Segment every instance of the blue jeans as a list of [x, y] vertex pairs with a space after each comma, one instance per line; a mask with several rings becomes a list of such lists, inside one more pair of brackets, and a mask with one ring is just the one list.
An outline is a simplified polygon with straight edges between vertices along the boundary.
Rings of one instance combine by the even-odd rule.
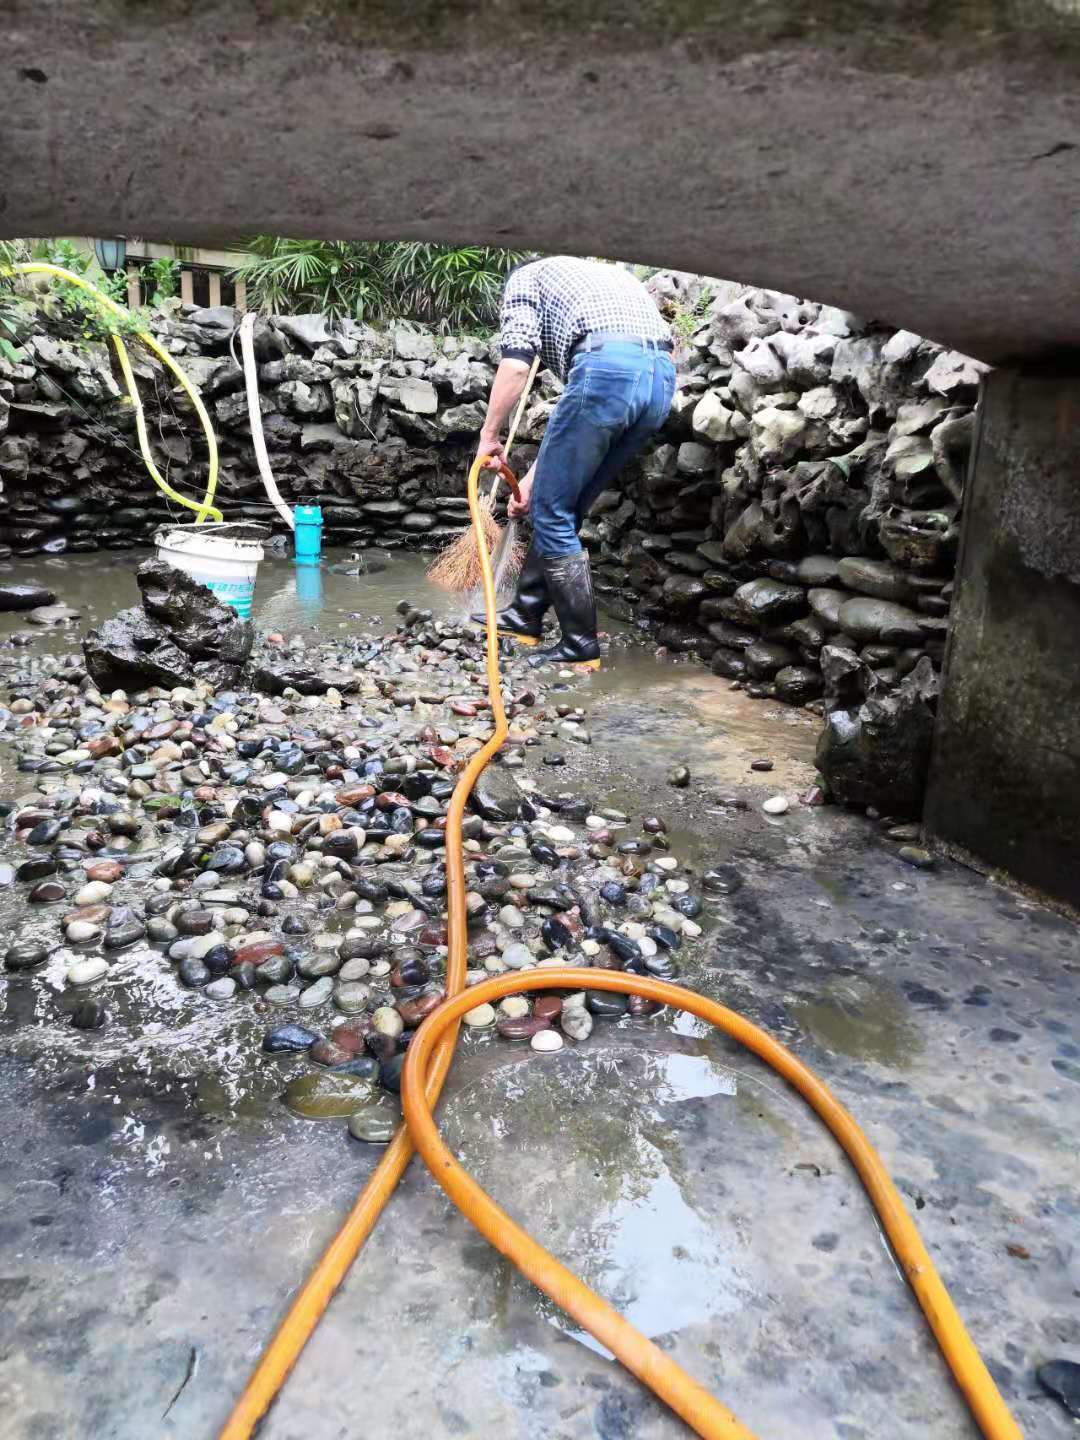
[[598, 350], [578, 352], [572, 363], [567, 385], [550, 417], [537, 459], [530, 508], [536, 548], [539, 554], [552, 559], [581, 551], [578, 530], [593, 502], [666, 420], [675, 388], [675, 369], [669, 354], [629, 342], [605, 342]]

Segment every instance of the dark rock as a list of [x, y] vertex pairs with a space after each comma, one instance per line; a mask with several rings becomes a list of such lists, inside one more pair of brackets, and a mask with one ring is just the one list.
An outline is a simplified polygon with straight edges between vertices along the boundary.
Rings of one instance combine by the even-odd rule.
[[744, 651], [722, 647], [715, 650], [710, 659], [710, 668], [715, 675], [731, 679], [741, 679], [748, 674], [748, 667]]
[[200, 678], [220, 689], [236, 685], [255, 638], [251, 621], [241, 620], [234, 610], [218, 601], [207, 587], [156, 559], [143, 562], [136, 575], [142, 594], [142, 607], [126, 610], [89, 632], [82, 646], [88, 672], [96, 684], [106, 690], [117, 688], [136, 690], [157, 684], [172, 689]]
[[73, 1027], [83, 1030], [93, 1030], [103, 1027], [107, 1020], [107, 1012], [104, 1004], [101, 1000], [93, 999], [89, 999], [78, 1002], [71, 1014], [71, 1023]]
[[886, 600], [863, 598], [848, 599], [838, 608], [839, 628], [859, 642], [879, 641], [904, 645], [920, 643], [923, 636], [919, 615], [906, 607]]
[[786, 666], [773, 676], [776, 697], [788, 704], [801, 705], [820, 697], [824, 691], [824, 681], [820, 671], [804, 666]]
[[146, 932], [144, 924], [133, 916], [117, 918], [115, 910], [109, 920], [104, 939], [104, 948], [109, 949], [118, 949], [123, 948], [143, 938]]
[[212, 973], [200, 958], [188, 956], [180, 961], [178, 967], [178, 975], [181, 982], [188, 987], [195, 988], [203, 987], [211, 981]]
[[929, 659], [924, 658], [887, 698], [869, 697], [860, 707], [830, 709], [814, 760], [833, 798], [840, 802], [875, 807], [883, 813], [904, 817], [921, 815], [930, 755], [938, 680]]
[[826, 587], [833, 586], [839, 578], [839, 561], [837, 557], [829, 555], [811, 555], [803, 558], [798, 564], [796, 571], [798, 581], [809, 587]]
[[860, 556], [849, 556], [840, 560], [837, 569], [840, 582], [849, 589], [864, 595], [892, 601], [903, 601], [909, 598], [912, 587], [903, 572], [888, 562], [870, 559]]
[[259, 983], [270, 985], [285, 984], [293, 977], [295, 970], [294, 962], [288, 957], [284, 955], [272, 955], [262, 963], [256, 966], [256, 977]]
[[27, 611], [40, 607], [54, 604], [57, 598], [55, 593], [38, 584], [6, 582], [0, 581], [0, 611]]
[[398, 1053], [381, 1062], [379, 1068], [379, 1081], [382, 1086], [393, 1093], [400, 1093], [401, 1073], [405, 1060], [405, 1053]]
[[42, 964], [49, 958], [50, 948], [38, 941], [23, 941], [17, 943], [8, 949], [5, 955], [5, 968], [12, 971], [28, 970]]
[[851, 596], [844, 590], [825, 587], [810, 589], [807, 593], [810, 608], [813, 613], [829, 631], [840, 630], [839, 608], [850, 600]]
[[237, 846], [225, 845], [214, 849], [208, 856], [205, 868], [212, 870], [223, 875], [233, 875], [242, 873], [248, 868], [244, 850]]
[[797, 658], [790, 649], [781, 644], [759, 639], [745, 649], [744, 656], [749, 674], [758, 679], [770, 678], [783, 668], [792, 666]]
[[1054, 1360], [1040, 1366], [1037, 1372], [1038, 1381], [1048, 1393], [1061, 1403], [1069, 1415], [1076, 1419], [1080, 1419], [1080, 1364], [1069, 1360]]
[[760, 578], [745, 583], [736, 590], [734, 599], [738, 608], [747, 620], [760, 623], [765, 622], [771, 624], [798, 617], [806, 612], [808, 603], [806, 590], [799, 585], [788, 584], [768, 578]]
[[47, 880], [35, 885], [29, 893], [28, 900], [33, 903], [55, 903], [65, 898], [66, 892], [65, 887], [57, 881]]
[[703, 887], [713, 894], [730, 894], [739, 889], [743, 883], [742, 877], [733, 866], [723, 865], [718, 865], [706, 872], [702, 878]]
[[599, 1018], [619, 1018], [627, 1013], [627, 996], [615, 992], [590, 990], [586, 992], [586, 1007], [591, 1013]]
[[543, 921], [541, 927], [541, 935], [546, 946], [551, 952], [555, 953], [568, 947], [574, 943], [574, 936], [570, 928], [556, 916], [550, 916]]
[[306, 1051], [319, 1039], [317, 1034], [295, 1023], [289, 1023], [267, 1031], [263, 1038], [262, 1049], [268, 1053], [280, 1053]]
[[332, 688], [346, 688], [350, 682], [350, 676], [333, 671], [317, 671], [308, 666], [294, 664], [287, 660], [269, 656], [263, 656], [253, 662], [250, 671], [253, 685], [259, 690], [272, 695], [279, 695], [290, 688], [303, 695], [322, 695]]
[[28, 882], [40, 880], [56, 873], [58, 866], [57, 859], [52, 855], [43, 857], [35, 857], [23, 862], [16, 868], [15, 879], [21, 882]]

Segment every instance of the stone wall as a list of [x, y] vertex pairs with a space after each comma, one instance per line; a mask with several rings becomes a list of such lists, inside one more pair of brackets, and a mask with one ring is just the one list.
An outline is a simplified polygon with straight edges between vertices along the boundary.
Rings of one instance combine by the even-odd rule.
[[[602, 494], [584, 530], [605, 604], [620, 616], [655, 625], [664, 646], [695, 654], [754, 693], [814, 705], [826, 692], [828, 673], [843, 673], [846, 696], [888, 695], [925, 655], [937, 669], [944, 650], [964, 475], [982, 366], [921, 339], [794, 297], [666, 273], [650, 282], [659, 305], [670, 313], [703, 317], [680, 347], [680, 385], [666, 432], [616, 490]], [[321, 316], [260, 319], [256, 333], [264, 423], [274, 471], [285, 499], [321, 502], [329, 543], [437, 546], [466, 520], [464, 480], [497, 357], [491, 342], [397, 326], [386, 334], [349, 322], [331, 328]], [[25, 362], [0, 364], [0, 541], [18, 554], [146, 543], [169, 511], [135, 453], [134, 422], [103, 346], [80, 346], [40, 321], [24, 343]], [[216, 422], [223, 457], [219, 493], [228, 517], [274, 520], [253, 461], [242, 376], [230, 346], [237, 315], [229, 308], [199, 310], [172, 302], [154, 317], [154, 329], [200, 387]], [[207, 468], [198, 424], [141, 348], [139, 369], [158, 465], [182, 492], [200, 494]], [[526, 418], [515, 462], [522, 471], [532, 459], [559, 386], [545, 374]]]
[[[467, 520], [463, 476], [494, 371], [491, 345], [486, 339], [442, 337], [401, 325], [386, 334], [347, 321], [333, 331], [319, 315], [259, 320], [255, 334], [265, 434], [273, 470], [285, 500], [321, 502], [329, 544], [439, 544]], [[38, 321], [23, 342], [23, 363], [0, 362], [0, 544], [20, 555], [148, 544], [161, 521], [188, 518], [178, 506], [171, 508], [150, 480], [137, 450], [134, 419], [105, 345], [76, 343], [61, 325]], [[229, 519], [254, 518], [284, 530], [266, 498], [253, 455], [242, 373], [231, 348], [237, 315], [231, 308], [195, 309], [172, 302], [153, 316], [153, 331], [198, 385], [214, 421], [222, 458], [218, 500]], [[133, 351], [156, 461], [169, 482], [186, 496], [202, 497], [208, 460], [200, 426], [182, 392], [168, 384], [165, 369], [138, 345]]]
[[743, 682], [751, 692], [803, 704], [826, 693], [821, 653], [831, 647], [850, 653], [862, 695], [891, 691], [925, 654], [937, 668], [944, 652], [964, 478], [982, 365], [911, 334], [861, 322], [850, 314], [773, 292], [749, 290], [713, 308], [689, 344], [667, 433], [624, 488], [600, 496], [586, 530], [602, 589], [617, 611], [657, 622], [662, 644], [701, 656], [716, 673]]

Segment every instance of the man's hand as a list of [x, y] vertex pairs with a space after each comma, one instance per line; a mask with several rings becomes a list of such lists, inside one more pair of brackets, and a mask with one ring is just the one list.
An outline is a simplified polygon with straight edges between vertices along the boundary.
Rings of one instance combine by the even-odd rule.
[[534, 465], [518, 483], [521, 498], [519, 503], [511, 494], [509, 499], [507, 512], [510, 519], [520, 519], [529, 512], [531, 494], [533, 483], [535, 466]]
[[482, 431], [480, 437], [477, 449], [477, 456], [487, 456], [505, 463], [506, 457], [505, 445], [498, 435], [493, 435]]

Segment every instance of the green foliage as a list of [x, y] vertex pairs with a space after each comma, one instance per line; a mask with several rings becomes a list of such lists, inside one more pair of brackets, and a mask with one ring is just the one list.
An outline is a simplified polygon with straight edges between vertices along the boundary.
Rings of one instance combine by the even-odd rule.
[[691, 305], [684, 305], [677, 302], [673, 304], [669, 322], [675, 335], [683, 342], [688, 342], [694, 333], [699, 330], [707, 318], [714, 297], [711, 286], [705, 285]]
[[16, 239], [14, 240], [0, 240], [0, 267], [27, 261], [31, 258], [31, 247], [28, 241]]
[[[122, 318], [99, 302], [91, 293], [72, 283], [55, 277], [50, 283], [46, 308], [51, 306], [70, 322], [82, 340], [89, 342], [99, 341], [115, 334], [129, 334], [147, 328], [146, 312], [127, 312]], [[90, 274], [91, 257], [67, 240], [46, 243], [35, 251], [36, 256], [79, 275], [84, 275], [104, 295], [118, 304], [127, 307], [127, 276], [122, 270], [108, 273], [97, 270]]]
[[496, 323], [503, 282], [507, 272], [523, 255], [517, 252], [479, 247], [454, 247], [408, 242], [402, 242], [384, 247], [387, 252], [385, 270], [394, 293], [398, 313], [432, 324], [441, 322], [454, 331], [486, 327]]
[[[16, 363], [22, 358], [18, 343], [21, 337], [24, 308], [15, 294], [15, 282], [17, 277], [0, 275], [0, 357], [11, 363]], [[28, 242], [20, 240], [0, 241], [0, 268], [29, 260], [31, 252]]]
[[298, 240], [259, 235], [247, 243], [248, 254], [232, 273], [246, 282], [249, 302], [263, 311], [319, 311], [333, 318], [347, 317], [376, 324], [393, 319], [412, 319], [459, 330], [491, 328], [497, 321], [499, 299], [505, 274], [522, 256], [520, 252], [484, 247], [455, 247], [408, 242], [354, 242]]
[[144, 285], [149, 289], [151, 305], [158, 306], [165, 300], [173, 297], [178, 293], [181, 265], [178, 260], [167, 258], [157, 258], [141, 268]]

